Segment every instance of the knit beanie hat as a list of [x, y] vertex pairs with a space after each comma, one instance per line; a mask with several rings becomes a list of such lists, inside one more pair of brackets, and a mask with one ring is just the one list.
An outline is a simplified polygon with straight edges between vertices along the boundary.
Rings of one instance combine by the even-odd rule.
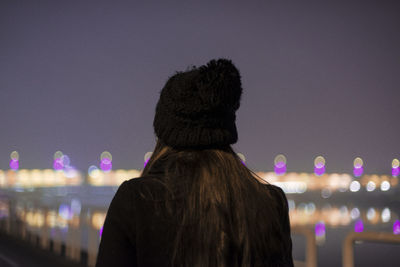
[[196, 67], [184, 72], [178, 72], [169, 78], [161, 92], [159, 100], [156, 107], [156, 112], [153, 124], [156, 136], [164, 143], [169, 146], [182, 149], [189, 148], [197, 149], [214, 148], [236, 143], [238, 138], [235, 122], [236, 117], [235, 112], [239, 108], [242, 89], [240, 75], [238, 70], [229, 59], [219, 59], [217, 60], [212, 60], [205, 65], [197, 68]]

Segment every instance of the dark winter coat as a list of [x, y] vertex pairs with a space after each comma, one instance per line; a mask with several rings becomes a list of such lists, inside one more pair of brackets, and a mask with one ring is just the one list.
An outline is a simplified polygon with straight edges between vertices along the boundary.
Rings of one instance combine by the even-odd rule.
[[[123, 182], [116, 193], [109, 207], [105, 221], [97, 259], [96, 267], [114, 267], [127, 266], [150, 267], [165, 267], [170, 266], [171, 254], [172, 247], [176, 232], [176, 224], [172, 223], [173, 219], [167, 220], [156, 211], [157, 201], [150, 201], [143, 198], [143, 192], [147, 192], [157, 199], [157, 196], [162, 196], [164, 188], [159, 181], [162, 177], [160, 173], [158, 176], [136, 178]], [[287, 234], [284, 240], [270, 240], [270, 242], [284, 242], [286, 250], [281, 253], [287, 257], [284, 259], [277, 259], [277, 262], [287, 262], [283, 266], [293, 266], [292, 253], [292, 243], [290, 235], [290, 230], [287, 200], [282, 190], [276, 186], [270, 185], [266, 185], [270, 190], [271, 193], [282, 207], [282, 213], [281, 223]]]

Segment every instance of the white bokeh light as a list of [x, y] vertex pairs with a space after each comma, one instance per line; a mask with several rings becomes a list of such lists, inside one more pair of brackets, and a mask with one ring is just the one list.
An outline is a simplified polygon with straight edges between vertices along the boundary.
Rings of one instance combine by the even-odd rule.
[[350, 213], [350, 215], [351, 219], [355, 220], [355, 219], [359, 218], [360, 214], [360, 210], [357, 208], [353, 208]]
[[361, 186], [359, 182], [357, 181], [352, 181], [350, 185], [350, 187], [349, 187], [351, 192], [358, 192], [360, 190]]
[[372, 220], [375, 218], [376, 214], [376, 212], [374, 208], [369, 208], [367, 212], [367, 219], [371, 221]]
[[380, 186], [381, 191], [388, 191], [390, 188], [391, 187], [389, 182], [387, 181], [383, 181]]
[[368, 192], [371, 192], [375, 190], [376, 186], [376, 184], [372, 181], [370, 181], [368, 182], [366, 187]]
[[240, 153], [237, 153], [237, 155], [241, 160], [244, 164], [246, 162], [246, 158], [245, 158], [244, 154]]
[[391, 217], [391, 213], [389, 208], [385, 207], [387, 208], [384, 208], [381, 214], [381, 215], [382, 222], [386, 222], [385, 223], [390, 221]]

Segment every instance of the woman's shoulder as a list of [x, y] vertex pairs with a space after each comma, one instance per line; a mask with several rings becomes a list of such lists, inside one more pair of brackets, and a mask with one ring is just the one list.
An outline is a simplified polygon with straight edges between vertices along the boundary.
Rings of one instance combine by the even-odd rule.
[[277, 194], [281, 195], [285, 195], [284, 191], [282, 190], [283, 189], [275, 185], [271, 184], [267, 183], [269, 184], [265, 184], [265, 185], [268, 189], [270, 191]]
[[265, 185], [272, 197], [276, 199], [278, 201], [284, 205], [282, 206], [286, 206], [288, 205], [286, 196], [283, 190], [279, 187], [275, 185], [271, 184], [265, 184]]
[[130, 189], [125, 191], [129, 191], [135, 199], [139, 198], [140, 199], [153, 199], [165, 188], [162, 179], [162, 177], [156, 176], [144, 176], [142, 177], [132, 178], [123, 182], [120, 187], [123, 186]]
[[129, 180], [124, 181], [125, 184], [126, 182], [129, 186], [138, 187], [145, 185], [148, 185], [155, 184], [153, 185], [160, 184], [161, 177], [153, 175], [149, 175], [147, 176], [143, 176], [127, 179]]

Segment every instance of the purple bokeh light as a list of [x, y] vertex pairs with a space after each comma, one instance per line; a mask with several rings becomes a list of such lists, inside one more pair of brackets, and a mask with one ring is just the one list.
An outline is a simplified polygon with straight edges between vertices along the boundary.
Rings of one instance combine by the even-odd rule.
[[144, 162], [144, 166], [145, 168], [148, 162], [149, 162], [150, 158], [149, 158]]
[[396, 177], [399, 176], [400, 172], [400, 167], [395, 167], [397, 168], [392, 168], [392, 176]]
[[100, 166], [101, 170], [104, 171], [110, 171], [112, 168], [112, 162], [111, 160], [107, 158], [103, 158], [101, 161]]
[[61, 204], [59, 207], [59, 216], [67, 220], [71, 219], [73, 214], [72, 213], [70, 206], [65, 204]]
[[64, 167], [63, 162], [61, 158], [56, 158], [53, 163], [53, 169], [57, 171], [62, 170]]
[[286, 165], [284, 164], [277, 164], [276, 166], [275, 164], [274, 170], [277, 175], [282, 175], [286, 173]]
[[61, 159], [63, 166], [69, 166], [70, 164], [70, 159], [68, 155], [64, 155], [59, 159]]
[[393, 225], [393, 233], [396, 235], [400, 234], [400, 221], [398, 220], [396, 220]]
[[363, 221], [361, 220], [357, 220], [355, 223], [354, 227], [354, 231], [358, 233], [363, 232], [364, 228]]
[[359, 167], [354, 167], [353, 172], [354, 176], [356, 177], [360, 177], [363, 173], [363, 167], [361, 166]]
[[318, 236], [324, 236], [325, 234], [326, 229], [325, 226], [324, 222], [318, 222], [315, 226], [315, 235]]
[[12, 170], [17, 171], [19, 168], [19, 161], [15, 159], [11, 159], [9, 165]]
[[318, 167], [316, 166], [314, 169], [314, 173], [318, 176], [320, 176], [324, 174], [326, 170], [325, 167], [326, 166]]
[[102, 235], [104, 226], [102, 226], [99, 231], [99, 236], [101, 239]]

